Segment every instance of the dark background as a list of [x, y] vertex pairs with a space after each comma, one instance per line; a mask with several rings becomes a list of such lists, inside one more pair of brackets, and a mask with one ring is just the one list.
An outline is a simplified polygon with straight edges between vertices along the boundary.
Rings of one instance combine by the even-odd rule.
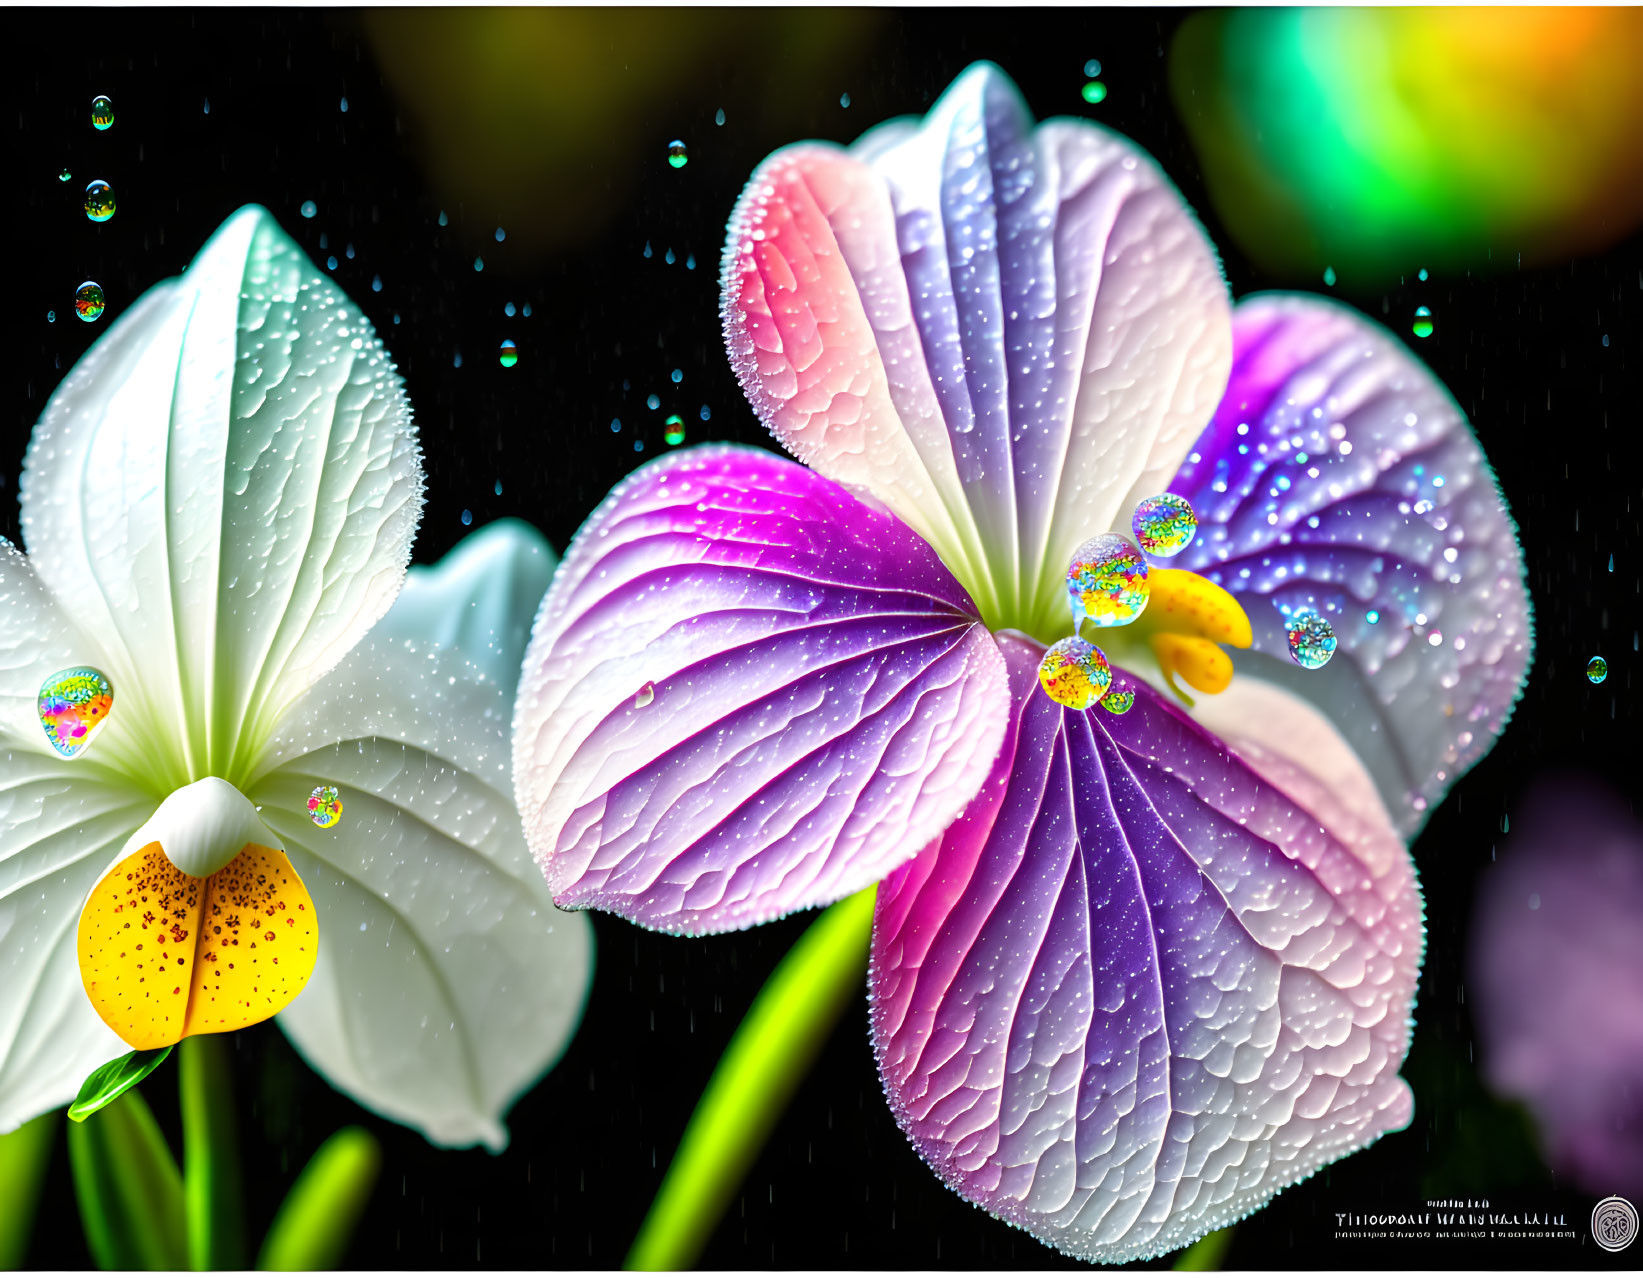
[[[340, 11], [11, 11], [4, 54], [9, 336], [0, 375], [0, 534], [17, 540], [16, 482], [28, 434], [58, 380], [145, 287], [179, 271], [222, 219], [246, 202], [262, 202], [367, 311], [405, 374], [425, 448], [429, 495], [415, 558], [431, 563], [474, 526], [507, 514], [535, 522], [561, 550], [594, 504], [636, 463], [661, 451], [664, 416], [683, 414], [692, 438], [769, 442], [738, 392], [720, 344], [716, 268], [724, 222], [743, 181], [771, 148], [805, 136], [846, 141], [888, 116], [922, 111], [970, 60], [993, 58], [1018, 81], [1036, 114], [1089, 115], [1133, 137], [1162, 162], [1221, 248], [1234, 295], [1299, 282], [1258, 275], [1225, 240], [1165, 88], [1165, 53], [1181, 13], [1138, 10], [883, 12], [773, 131], [743, 50], [716, 60], [709, 40], [669, 91], [615, 69], [606, 90], [643, 114], [645, 144], [606, 159], [623, 180], [590, 170], [581, 198], [610, 197], [590, 233], [525, 260], [493, 237], [497, 213], [430, 186], [408, 108], [387, 86], [357, 17]], [[1539, 1161], [1525, 1116], [1486, 1097], [1477, 1076], [1462, 965], [1472, 894], [1516, 797], [1543, 767], [1575, 763], [1629, 793], [1636, 784], [1632, 687], [1640, 612], [1634, 437], [1643, 400], [1643, 241], [1635, 236], [1599, 258], [1427, 282], [1343, 297], [1404, 334], [1416, 303], [1432, 305], [1438, 328], [1418, 349], [1472, 418], [1522, 529], [1535, 605], [1538, 653], [1529, 686], [1504, 739], [1443, 803], [1414, 847], [1425, 885], [1430, 936], [1407, 1075], [1418, 1099], [1413, 1127], [1289, 1190], [1237, 1229], [1228, 1264], [1279, 1268], [1619, 1266], [1590, 1243], [1336, 1243], [1333, 1212], [1415, 1210], [1427, 1197], [1487, 1194], [1497, 1208], [1563, 1210], [1583, 1234], [1594, 1196], [1559, 1184]], [[384, 1174], [346, 1260], [357, 1267], [608, 1267], [620, 1264], [703, 1084], [763, 979], [807, 923], [803, 917], [727, 938], [670, 940], [598, 915], [599, 964], [585, 1022], [560, 1065], [512, 1110], [507, 1152], [443, 1151], [355, 1106], [308, 1069], [271, 1023], [234, 1037], [251, 1228], [259, 1237], [289, 1181], [326, 1134], [362, 1121], [383, 1142]], [[959, 1200], [922, 1165], [888, 1114], [867, 1044], [865, 1000], [848, 1014], [762, 1156], [703, 1259], [708, 1267], [1055, 1267], [1075, 1264]], [[28, 1264], [52, 1268], [86, 1266], [62, 1143], [58, 1142]], [[113, 221], [94, 226], [79, 209], [86, 181], [112, 181], [120, 203]], [[89, 277], [107, 289], [109, 312], [94, 326], [74, 319], [71, 295]], [[166, 1069], [143, 1092], [176, 1142], [175, 1071]], [[1096, 108], [1080, 100], [1083, 63], [1098, 56], [1111, 95]], [[101, 92], [115, 101], [115, 127], [92, 131], [89, 104]], [[1581, 674], [1593, 652], [1608, 657], [1610, 679], [1594, 689]], [[669, 168], [664, 148], [677, 135], [691, 147], [686, 169]], [[498, 366], [502, 339], [519, 343], [518, 367]], [[604, 99], [590, 94], [585, 129], [599, 130]], [[627, 22], [612, 41], [644, 41], [644, 23]]]

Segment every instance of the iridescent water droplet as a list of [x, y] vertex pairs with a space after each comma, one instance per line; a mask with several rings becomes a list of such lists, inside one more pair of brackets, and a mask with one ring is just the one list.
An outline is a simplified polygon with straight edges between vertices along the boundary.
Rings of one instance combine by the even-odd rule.
[[1425, 338], [1431, 335], [1434, 330], [1434, 326], [1429, 307], [1421, 306], [1416, 309], [1412, 330], [1415, 336]]
[[1092, 58], [1087, 61], [1084, 66], [1084, 72], [1087, 78], [1093, 79], [1101, 74], [1102, 66], [1100, 61]]
[[1366, 619], [1369, 624], [1378, 624], [1380, 617], [1378, 610], [1371, 609], [1366, 612]]
[[1103, 533], [1088, 540], [1075, 551], [1067, 571], [1067, 590], [1076, 628], [1086, 617], [1100, 627], [1125, 625], [1137, 618], [1147, 606], [1150, 589], [1147, 578], [1147, 564], [1135, 544], [1118, 533]]
[[1082, 89], [1082, 98], [1089, 104], [1097, 104], [1104, 100], [1107, 95], [1107, 87], [1099, 80], [1092, 79], [1085, 84]]
[[682, 369], [676, 368], [671, 372], [671, 381], [676, 385], [681, 383], [683, 378]]
[[654, 701], [655, 693], [654, 683], [646, 681], [635, 695], [634, 704], [636, 708], [644, 708], [648, 706]]
[[76, 291], [74, 302], [76, 314], [85, 322], [93, 322], [103, 314], [105, 309], [105, 295], [100, 285], [93, 281], [86, 281], [80, 285]]
[[503, 368], [512, 368], [518, 363], [518, 353], [516, 344], [511, 340], [503, 340], [499, 349], [499, 362]]
[[685, 142], [677, 139], [669, 143], [667, 151], [668, 162], [674, 169], [682, 169], [688, 162], [688, 152]]
[[1111, 668], [1103, 653], [1092, 644], [1078, 636], [1071, 636], [1052, 645], [1042, 658], [1039, 671], [1039, 681], [1043, 690], [1053, 701], [1076, 710], [1084, 710], [1100, 701], [1111, 683]]
[[664, 439], [667, 444], [676, 446], [683, 443], [686, 437], [685, 425], [682, 417], [676, 413], [666, 417], [664, 435]]
[[1333, 629], [1328, 620], [1314, 610], [1304, 609], [1292, 615], [1287, 622], [1287, 638], [1290, 654], [1297, 663], [1310, 670], [1320, 669], [1330, 661], [1336, 649], [1337, 641]]
[[516, 313], [515, 304], [510, 301], [504, 305], [504, 312], [507, 317], [513, 317]]
[[647, 396], [646, 404], [648, 408], [654, 411], [659, 409], [660, 405], [660, 397], [653, 393]]
[[97, 130], [104, 131], [111, 127], [114, 121], [114, 110], [110, 98], [104, 95], [97, 95], [92, 103], [91, 116], [91, 121]]
[[43, 681], [38, 695], [37, 708], [39, 719], [50, 744], [64, 758], [74, 758], [83, 752], [108, 722], [114, 696], [112, 685], [106, 675], [93, 667], [74, 667], [57, 672]]
[[300, 207], [301, 216], [306, 219], [313, 219], [317, 214], [317, 205], [315, 201], [311, 200], [305, 200]]
[[1133, 513], [1132, 526], [1137, 541], [1143, 550], [1158, 557], [1171, 557], [1186, 549], [1194, 539], [1198, 526], [1196, 514], [1187, 499], [1176, 494], [1167, 492], [1141, 501]]
[[1322, 277], [1326, 286], [1333, 287], [1337, 282], [1337, 274], [1332, 266], [1326, 266]]
[[71, 180], [72, 175], [69, 169], [63, 168], [59, 174], [59, 178], [60, 182], [67, 182]]
[[100, 179], [91, 181], [86, 188], [84, 200], [84, 207], [87, 217], [94, 222], [102, 223], [110, 219], [116, 211], [116, 202], [113, 190], [108, 182]]
[[1586, 674], [1589, 681], [1595, 685], [1604, 682], [1608, 675], [1608, 666], [1606, 660], [1600, 656], [1593, 655], [1586, 667]]
[[313, 824], [322, 829], [335, 827], [340, 821], [343, 810], [343, 805], [338, 788], [331, 785], [320, 785], [312, 791], [307, 802], [308, 811]]
[[1126, 688], [1122, 689], [1112, 688], [1102, 697], [1100, 704], [1102, 708], [1112, 714], [1119, 715], [1127, 713], [1133, 706], [1135, 702], [1135, 693], [1130, 689]]

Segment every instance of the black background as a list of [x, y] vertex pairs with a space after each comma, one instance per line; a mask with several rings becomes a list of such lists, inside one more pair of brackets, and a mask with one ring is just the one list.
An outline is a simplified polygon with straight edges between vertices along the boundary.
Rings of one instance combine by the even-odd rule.
[[[16, 479], [30, 428], [62, 375], [145, 287], [179, 271], [222, 219], [246, 202], [264, 203], [318, 263], [337, 253], [336, 277], [382, 332], [406, 379], [427, 456], [428, 500], [415, 558], [431, 563], [473, 526], [507, 514], [533, 521], [562, 550], [590, 508], [636, 463], [663, 450], [662, 418], [681, 412], [692, 438], [769, 442], [739, 394], [719, 343], [716, 264], [725, 219], [745, 177], [773, 146], [805, 136], [847, 141], [887, 116], [922, 111], [970, 60], [991, 57], [1019, 82], [1036, 114], [1088, 114], [1137, 139], [1177, 182], [1222, 251], [1234, 295], [1303, 282], [1263, 277], [1226, 241], [1165, 88], [1165, 51], [1182, 14], [1141, 10], [889, 12], [845, 64], [836, 87], [796, 105], [803, 128], [769, 136], [739, 65], [698, 56], [685, 92], [644, 102], [656, 141], [626, 157], [635, 178], [593, 237], [525, 270], [493, 236], [492, 211], [444, 203], [423, 174], [416, 142], [353, 15], [320, 11], [31, 11], [9, 13], [0, 135], [7, 139], [7, 356], [0, 364], [0, 534], [17, 539]], [[1582, 1244], [1349, 1244], [1333, 1241], [1335, 1211], [1414, 1210], [1427, 1196], [1487, 1193], [1498, 1206], [1563, 1210], [1583, 1234], [1593, 1196], [1561, 1185], [1538, 1161], [1522, 1113], [1488, 1100], [1478, 1084], [1462, 968], [1470, 902], [1516, 797], [1537, 772], [1556, 763], [1583, 765], [1628, 793], [1635, 783], [1631, 693], [1639, 620], [1637, 477], [1631, 444], [1643, 399], [1643, 242], [1635, 236], [1599, 258], [1415, 284], [1343, 297], [1404, 334], [1416, 303], [1432, 305], [1438, 329], [1418, 350], [1471, 416], [1521, 526], [1536, 609], [1537, 656], [1528, 690], [1501, 744], [1440, 806], [1416, 846], [1431, 934], [1408, 1066], [1418, 1105], [1413, 1127], [1295, 1187], [1237, 1229], [1232, 1266], [1611, 1266], [1622, 1261]], [[669, 940], [597, 915], [598, 969], [585, 1021], [561, 1064], [512, 1110], [507, 1152], [443, 1151], [355, 1106], [310, 1071], [271, 1024], [234, 1036], [251, 1225], [259, 1235], [301, 1163], [336, 1126], [363, 1121], [384, 1144], [384, 1173], [347, 1259], [360, 1267], [607, 1267], [620, 1264], [700, 1090], [754, 992], [807, 920], [709, 940]], [[956, 1198], [919, 1161], [888, 1115], [870, 1057], [864, 1002], [849, 1013], [758, 1162], [703, 1259], [707, 1267], [1054, 1267], [1074, 1264]], [[85, 1266], [64, 1148], [58, 1143], [28, 1263]], [[113, 182], [120, 210], [109, 224], [91, 225], [78, 206], [91, 177]], [[71, 295], [86, 277], [105, 285], [110, 312], [95, 326], [74, 319]], [[144, 1092], [175, 1141], [174, 1073], [166, 1070]], [[1100, 57], [1111, 96], [1094, 109], [1078, 98], [1085, 58]], [[88, 107], [97, 92], [114, 98], [116, 126], [94, 133]], [[663, 149], [674, 135], [690, 142], [689, 167], [669, 169]], [[1610, 660], [1610, 680], [1594, 689], [1581, 672], [1595, 652]], [[519, 342], [520, 364], [505, 371], [495, 356], [503, 337]], [[532, 304], [532, 318], [505, 318], [506, 301]]]

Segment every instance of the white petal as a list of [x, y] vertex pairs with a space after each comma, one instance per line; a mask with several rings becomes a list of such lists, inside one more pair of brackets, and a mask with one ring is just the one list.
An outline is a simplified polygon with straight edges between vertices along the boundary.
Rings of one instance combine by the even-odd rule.
[[487, 676], [504, 689], [510, 701], [517, 686], [532, 621], [552, 579], [559, 558], [535, 527], [514, 518], [492, 522], [467, 537], [436, 566], [412, 566], [403, 590], [389, 613], [372, 633], [373, 638], [415, 639], [457, 648]]
[[255, 809], [238, 790], [218, 777], [207, 777], [170, 794], [121, 850], [122, 857], [157, 842], [171, 863], [184, 873], [201, 879], [229, 864], [248, 844], [284, 851], [280, 841], [258, 818]]
[[52, 752], [38, 723], [34, 701], [43, 677], [70, 665], [99, 663], [99, 654], [57, 609], [21, 552], [0, 541], [0, 1133], [71, 1100], [88, 1072], [128, 1050], [97, 1016], [81, 985], [75, 951], [75, 924], [88, 891], [153, 806], [106, 767], [106, 752], [118, 722], [114, 720], [87, 755], [69, 762]]
[[[503, 1112], [559, 1056], [580, 1018], [592, 967], [592, 930], [584, 916], [559, 912], [525, 845], [508, 775], [510, 698], [457, 653], [407, 641], [378, 642], [373, 635], [294, 709], [274, 741], [270, 762], [279, 765], [249, 791], [264, 821], [279, 834], [315, 901], [322, 931], [318, 964], [308, 988], [278, 1019], [309, 1061], [341, 1089], [376, 1111], [421, 1129], [435, 1144], [503, 1146]], [[345, 808], [338, 826], [321, 831], [306, 820], [306, 797], [320, 783], [339, 786]]]
[[318, 681], [388, 608], [401, 582], [420, 508], [421, 476], [414, 431], [399, 378], [363, 316], [262, 210], [251, 206], [235, 215], [213, 237], [184, 276], [151, 289], [94, 346], [58, 388], [34, 434], [22, 483], [22, 524], [35, 567], [76, 623], [106, 646], [120, 715], [142, 717], [150, 743], [145, 769], [164, 793], [206, 774], [236, 780], [281, 710]]

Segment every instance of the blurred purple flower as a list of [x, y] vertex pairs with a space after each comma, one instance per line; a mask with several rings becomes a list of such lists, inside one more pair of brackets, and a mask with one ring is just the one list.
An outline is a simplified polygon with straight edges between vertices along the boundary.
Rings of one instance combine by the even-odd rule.
[[1599, 1194], [1643, 1192], [1643, 830], [1624, 799], [1588, 777], [1566, 775], [1542, 779], [1532, 790], [1500, 864], [1485, 877], [1477, 899], [1469, 964], [1486, 1081], [1496, 1093], [1526, 1103], [1542, 1135], [1544, 1158], [1555, 1173]]

